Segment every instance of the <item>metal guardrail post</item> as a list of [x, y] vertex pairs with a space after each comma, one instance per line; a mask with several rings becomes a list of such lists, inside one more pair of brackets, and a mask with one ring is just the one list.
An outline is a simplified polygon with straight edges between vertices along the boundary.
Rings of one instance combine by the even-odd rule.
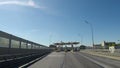
[[26, 41], [26, 49], [28, 49], [28, 43]]
[[31, 44], [31, 49], [33, 49], [33, 44]]
[[11, 38], [9, 38], [9, 48], [11, 48]]
[[21, 50], [21, 41], [19, 41], [19, 47]]

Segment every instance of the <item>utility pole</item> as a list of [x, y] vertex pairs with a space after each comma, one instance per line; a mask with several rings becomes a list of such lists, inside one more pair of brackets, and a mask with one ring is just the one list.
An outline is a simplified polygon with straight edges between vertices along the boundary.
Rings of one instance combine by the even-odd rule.
[[94, 33], [92, 24], [85, 20], [85, 23], [90, 25], [92, 36], [92, 44], [94, 48]]

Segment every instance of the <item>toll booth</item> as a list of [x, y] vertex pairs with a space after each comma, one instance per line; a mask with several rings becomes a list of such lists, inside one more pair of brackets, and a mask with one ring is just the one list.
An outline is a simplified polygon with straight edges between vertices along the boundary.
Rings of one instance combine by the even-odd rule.
[[[61, 42], [59, 43], [55, 43], [53, 44], [57, 47], [57, 51], [72, 51], [72, 52], [77, 50], [79, 49], [75, 49], [77, 48], [73, 46], [80, 44], [78, 43], [80, 42]], [[72, 47], [67, 47], [67, 46], [71, 46]], [[64, 47], [63, 48], [63, 46], [64, 46]]]

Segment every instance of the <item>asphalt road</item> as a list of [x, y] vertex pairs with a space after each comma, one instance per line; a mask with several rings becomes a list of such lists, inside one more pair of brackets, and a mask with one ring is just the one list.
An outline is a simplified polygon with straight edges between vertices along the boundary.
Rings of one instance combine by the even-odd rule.
[[79, 52], [66, 52], [68, 53], [62, 52], [54, 52], [50, 54], [41, 60], [28, 67], [29, 68], [120, 68], [120, 61], [106, 58], [95, 56]]

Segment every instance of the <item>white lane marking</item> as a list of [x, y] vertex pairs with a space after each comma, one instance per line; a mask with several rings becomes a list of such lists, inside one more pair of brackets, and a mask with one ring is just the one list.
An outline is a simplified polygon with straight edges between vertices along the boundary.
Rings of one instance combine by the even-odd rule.
[[115, 68], [110, 66], [109, 66], [102, 63], [93, 59], [82, 54], [80, 54], [80, 55], [93, 62], [105, 68]]

